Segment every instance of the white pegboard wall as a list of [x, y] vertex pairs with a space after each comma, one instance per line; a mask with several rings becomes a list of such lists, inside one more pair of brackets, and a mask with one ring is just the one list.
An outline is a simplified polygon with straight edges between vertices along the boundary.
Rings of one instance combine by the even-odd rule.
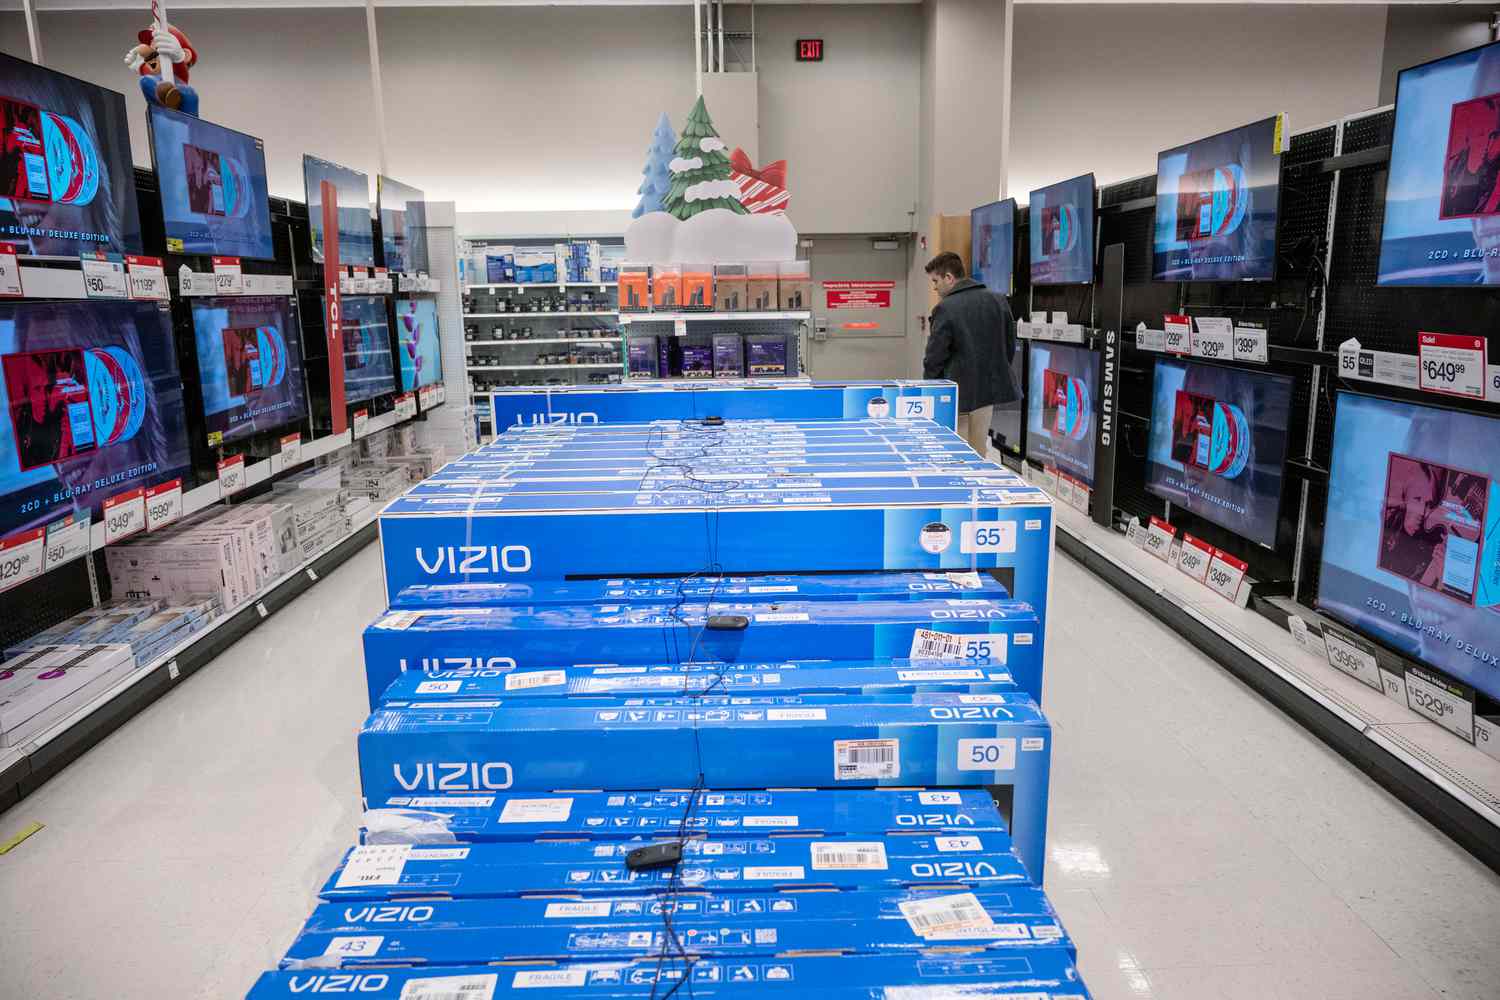
[[417, 423], [419, 444], [440, 446], [453, 458], [472, 449], [472, 425], [465, 415], [470, 405], [468, 381], [465, 371], [462, 304], [463, 290], [458, 271], [458, 242], [455, 225], [456, 219], [454, 204], [430, 202], [427, 206], [427, 238], [430, 274], [441, 282], [441, 288], [436, 297], [446, 402], [433, 410], [426, 419]]

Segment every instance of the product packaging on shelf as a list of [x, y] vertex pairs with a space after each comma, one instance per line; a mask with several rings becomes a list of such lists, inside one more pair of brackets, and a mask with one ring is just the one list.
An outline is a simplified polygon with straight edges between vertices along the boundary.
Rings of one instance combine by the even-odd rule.
[[750, 262], [747, 266], [747, 300], [746, 310], [758, 312], [776, 311], [778, 302], [778, 262], [772, 261]]
[[640, 263], [621, 263], [618, 284], [618, 310], [623, 313], [645, 312], [651, 309], [651, 265]]
[[131, 646], [121, 643], [90, 645], [36, 646], [0, 664], [0, 747], [12, 747], [25, 743], [44, 728], [109, 687], [113, 680], [132, 669], [136, 662]]
[[651, 277], [652, 304], [654, 311], [675, 312], [680, 310], [683, 291], [683, 272], [681, 263], [658, 263], [653, 265]]
[[5, 649], [4, 654], [7, 662], [23, 651], [37, 646], [91, 644], [104, 644], [116, 642], [135, 625], [156, 613], [162, 606], [162, 601], [149, 599], [128, 599], [106, 603], [96, 608], [88, 608]]
[[713, 270], [715, 293], [715, 310], [719, 312], [739, 312], [747, 309], [748, 293], [747, 283], [748, 279], [747, 265], [740, 263], [719, 263], [714, 265]]
[[778, 280], [778, 308], [783, 311], [805, 311], [811, 308], [811, 288], [810, 261], [782, 261], [777, 264]]
[[712, 311], [715, 306], [713, 265], [708, 263], [686, 263], [681, 266], [681, 278], [680, 309], [686, 311]]

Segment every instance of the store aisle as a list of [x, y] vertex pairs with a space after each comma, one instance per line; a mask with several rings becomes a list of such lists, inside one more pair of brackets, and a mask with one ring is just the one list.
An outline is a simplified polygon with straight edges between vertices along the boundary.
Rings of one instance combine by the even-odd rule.
[[[1500, 881], [1300, 729], [1075, 564], [1060, 556], [1055, 565], [1047, 696], [1056, 734], [1048, 890], [1079, 946], [1082, 969], [1098, 1000], [1128, 999], [1491, 998], [1500, 973], [1493, 928], [1500, 925]], [[0, 819], [0, 839], [33, 819], [48, 827], [0, 862], [0, 996], [132, 1000], [239, 997], [285, 948], [357, 824], [354, 734], [364, 713], [358, 632], [382, 607], [378, 555], [372, 546]]]

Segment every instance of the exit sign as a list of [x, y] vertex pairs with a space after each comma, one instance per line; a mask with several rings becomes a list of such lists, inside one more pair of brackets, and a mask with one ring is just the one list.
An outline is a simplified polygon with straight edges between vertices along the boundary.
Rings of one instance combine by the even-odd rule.
[[798, 39], [796, 43], [797, 49], [797, 61], [823, 61], [824, 45], [823, 38], [816, 39]]

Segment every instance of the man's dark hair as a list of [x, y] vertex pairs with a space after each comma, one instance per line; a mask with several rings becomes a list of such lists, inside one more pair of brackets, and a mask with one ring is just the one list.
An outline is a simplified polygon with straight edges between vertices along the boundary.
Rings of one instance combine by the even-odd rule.
[[956, 253], [949, 251], [944, 251], [933, 257], [925, 266], [924, 271], [930, 275], [947, 275], [959, 280], [965, 277], [966, 271], [961, 257]]

